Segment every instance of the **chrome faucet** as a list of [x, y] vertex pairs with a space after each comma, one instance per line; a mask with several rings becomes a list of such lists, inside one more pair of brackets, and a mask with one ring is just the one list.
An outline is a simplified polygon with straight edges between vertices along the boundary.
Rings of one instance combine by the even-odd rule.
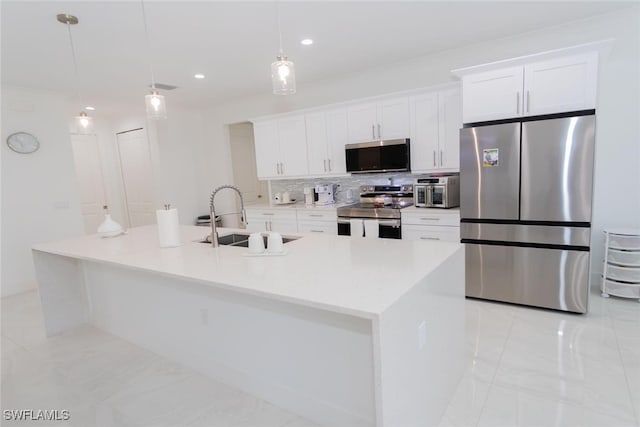
[[[217, 228], [216, 223], [216, 216], [214, 206], [214, 199], [216, 195], [220, 190], [227, 189], [231, 189], [238, 193], [240, 198], [241, 208], [240, 216], [241, 222], [245, 225], [247, 224], [246, 219], [246, 213], [244, 207], [243, 197], [241, 191], [237, 187], [230, 185], [224, 185], [217, 188], [211, 193], [210, 200], [211, 229], [211, 239], [212, 247], [217, 248], [219, 245]], [[236, 214], [239, 212], [233, 212], [235, 213], [221, 214], [224, 215]]]

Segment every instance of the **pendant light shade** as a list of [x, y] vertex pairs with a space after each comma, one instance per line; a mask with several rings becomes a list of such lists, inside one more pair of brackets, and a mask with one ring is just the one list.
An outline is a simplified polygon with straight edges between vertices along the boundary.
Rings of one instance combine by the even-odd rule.
[[159, 120], [167, 118], [165, 98], [164, 96], [159, 94], [157, 90], [152, 90], [151, 93], [145, 96], [146, 108], [147, 116], [151, 119]]
[[[78, 69], [76, 55], [71, 30], [71, 25], [75, 25], [79, 23], [78, 17], [64, 13], [56, 16], [58, 22], [65, 24], [67, 26], [71, 51], [72, 55], [75, 75], [77, 97], [79, 102], [81, 101], [80, 92], [80, 86]], [[89, 134], [93, 133], [93, 119], [84, 111], [74, 118], [75, 132], [79, 134]]]
[[162, 120], [167, 118], [166, 104], [164, 96], [159, 94], [156, 89], [153, 68], [152, 55], [150, 42], [147, 25], [146, 12], [144, 4], [144, 0], [141, 0], [142, 13], [143, 17], [144, 29], [147, 47], [150, 72], [151, 76], [151, 93], [145, 96], [147, 118], [155, 120]]
[[294, 63], [288, 60], [286, 56], [282, 55], [278, 55], [275, 62], [271, 64], [272, 83], [273, 87], [273, 93], [277, 95], [287, 95], [296, 93], [295, 68]]
[[281, 25], [280, 20], [279, 5], [276, 1], [276, 13], [279, 41], [279, 54], [276, 58], [276, 61], [271, 64], [271, 69], [273, 93], [277, 95], [288, 95], [296, 93], [295, 68], [294, 63], [288, 60], [287, 56], [283, 54]]
[[81, 134], [89, 134], [93, 133], [93, 118], [88, 116], [86, 112], [82, 112], [74, 118], [75, 125], [75, 129], [76, 133]]

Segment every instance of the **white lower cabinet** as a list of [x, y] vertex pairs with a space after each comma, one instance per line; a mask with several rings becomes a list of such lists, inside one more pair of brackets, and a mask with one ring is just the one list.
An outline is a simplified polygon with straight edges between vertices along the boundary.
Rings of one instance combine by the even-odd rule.
[[253, 208], [246, 208], [247, 224], [246, 229], [251, 232], [266, 231], [271, 231], [283, 233], [294, 233], [298, 231], [297, 226], [297, 217], [295, 209], [261, 208], [257, 209]]
[[459, 210], [449, 211], [442, 211], [438, 209], [410, 208], [406, 208], [401, 211], [402, 235], [402, 240], [437, 240], [451, 242], [460, 242]]
[[320, 233], [324, 234], [337, 235], [337, 213], [336, 209], [325, 209], [321, 210], [302, 208], [297, 209], [298, 229], [299, 232], [312, 233]]

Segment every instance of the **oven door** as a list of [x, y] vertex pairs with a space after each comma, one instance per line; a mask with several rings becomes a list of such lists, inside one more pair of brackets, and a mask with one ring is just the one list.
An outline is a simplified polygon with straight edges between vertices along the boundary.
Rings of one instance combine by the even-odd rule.
[[427, 207], [439, 207], [443, 208], [446, 207], [447, 194], [447, 190], [446, 185], [433, 185], [428, 187], [427, 202]]
[[[400, 239], [402, 238], [401, 229], [401, 219], [378, 219], [379, 227], [379, 238], [387, 238]], [[339, 217], [337, 221], [338, 229], [338, 235], [347, 236], [351, 236], [351, 231], [350, 218], [343, 217]], [[362, 218], [363, 220], [372, 218]]]

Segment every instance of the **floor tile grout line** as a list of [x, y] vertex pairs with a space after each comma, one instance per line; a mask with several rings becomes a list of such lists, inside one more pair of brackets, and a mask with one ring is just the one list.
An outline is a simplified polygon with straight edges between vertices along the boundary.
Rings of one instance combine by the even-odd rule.
[[[616, 327], [613, 327], [613, 331], [614, 335], [615, 335], [616, 345], [622, 366], [623, 371], [625, 375], [625, 381], [627, 389], [627, 393], [631, 403], [632, 403], [632, 408], [635, 418], [636, 424], [640, 424], [640, 415], [635, 404], [633, 404], [633, 394], [629, 380], [629, 374], [625, 360], [622, 354], [622, 351], [620, 347], [620, 341]], [[609, 319], [614, 326], [614, 323], [608, 311], [607, 311]]]
[[486, 408], [487, 403], [491, 390], [494, 386], [494, 382], [504, 354], [506, 347], [508, 341], [511, 336], [512, 332], [514, 323], [514, 313], [512, 309], [509, 309], [509, 315], [510, 321], [509, 330], [504, 341], [501, 352], [496, 365], [496, 369], [491, 378], [491, 380], [489, 383], [489, 388], [483, 402], [477, 419], [474, 426], [478, 427], [483, 414]]

